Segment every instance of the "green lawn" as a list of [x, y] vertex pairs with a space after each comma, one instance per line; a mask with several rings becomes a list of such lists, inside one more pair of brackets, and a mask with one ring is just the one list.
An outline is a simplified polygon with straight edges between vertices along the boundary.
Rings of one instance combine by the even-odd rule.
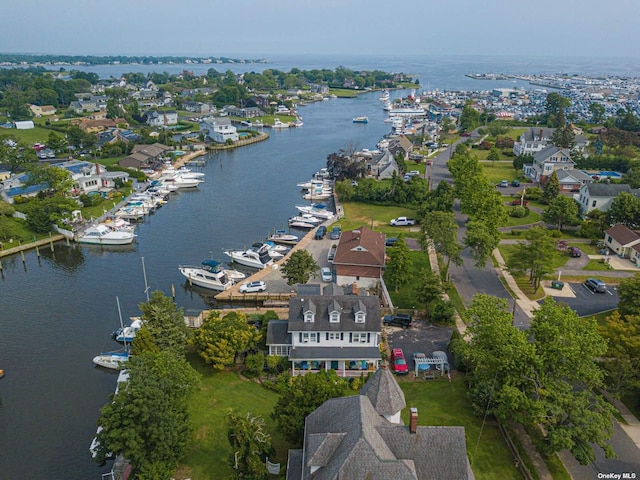
[[[471, 465], [477, 479], [507, 479], [520, 478], [520, 474], [514, 465], [513, 457], [510, 453], [494, 420], [488, 418], [483, 426], [483, 418], [474, 415], [470, 403], [466, 396], [467, 391], [464, 376], [454, 375], [450, 383], [445, 378], [426, 381], [400, 381], [400, 385], [405, 395], [407, 407], [413, 407], [417, 407], [419, 416], [419, 425], [438, 426], [453, 426], [460, 425], [465, 427], [467, 450]], [[403, 411], [403, 421], [407, 426], [409, 422], [409, 408]]]
[[[417, 285], [415, 281], [411, 281], [407, 284], [399, 287], [396, 293], [393, 285], [386, 284], [394, 306], [401, 309], [413, 309], [424, 310], [424, 306], [416, 301], [416, 296], [415, 289]], [[425, 252], [411, 251], [410, 256], [413, 262], [411, 268], [410, 277], [413, 279], [419, 278], [420, 272], [424, 269], [431, 270], [428, 256]]]
[[405, 207], [389, 206], [380, 206], [357, 202], [342, 202], [342, 205], [345, 217], [335, 223], [340, 225], [344, 231], [364, 226], [375, 229], [375, 231], [382, 232], [391, 237], [396, 237], [402, 232], [406, 236], [417, 237], [419, 232], [412, 232], [407, 228], [397, 227], [393, 227], [388, 224], [390, 220], [399, 216], [406, 216], [415, 219], [416, 211]]
[[[518, 178], [520, 172], [514, 169], [511, 161], [497, 161], [493, 162], [480, 162], [483, 172], [490, 184], [498, 184], [501, 180], [506, 180], [510, 181]], [[476, 153], [474, 150], [474, 156]]]
[[[48, 139], [49, 135], [53, 130], [48, 129], [36, 126], [36, 127], [32, 129], [24, 130], [12, 129], [0, 132], [2, 134], [8, 134], [14, 136], [17, 140], [26, 144], [31, 145], [35, 143], [45, 143]], [[55, 132], [59, 135], [61, 133]]]
[[269, 416], [277, 400], [276, 394], [255, 382], [243, 379], [236, 372], [223, 372], [217, 373], [196, 358], [192, 358], [192, 364], [202, 375], [202, 382], [198, 391], [190, 398], [189, 407], [193, 424], [195, 428], [192, 438], [193, 442], [190, 450], [176, 474], [176, 478], [190, 478], [194, 480], [210, 480], [215, 471], [215, 478], [233, 478], [233, 470], [230, 465], [230, 459], [233, 453], [227, 438], [227, 429], [224, 418], [229, 408], [241, 414], [249, 412], [263, 417], [268, 431], [272, 436], [272, 442], [276, 452], [271, 460], [286, 465], [288, 449], [293, 448], [275, 428], [275, 423]]
[[[509, 215], [506, 223], [501, 226], [505, 227], [511, 227], [525, 225], [533, 224], [542, 220], [542, 215], [530, 209], [525, 217], [513, 217]], [[508, 213], [515, 207], [507, 204], [506, 208]]]
[[588, 263], [584, 268], [584, 270], [605, 271], [611, 270], [613, 269], [609, 265], [602, 262], [602, 259], [591, 259]]

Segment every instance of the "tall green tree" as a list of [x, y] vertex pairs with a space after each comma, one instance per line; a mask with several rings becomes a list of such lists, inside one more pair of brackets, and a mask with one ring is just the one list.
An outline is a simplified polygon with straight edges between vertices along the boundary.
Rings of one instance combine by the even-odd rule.
[[599, 210], [592, 210], [587, 214], [587, 218], [581, 223], [580, 230], [581, 236], [594, 240], [601, 240], [604, 235], [604, 231], [608, 229], [611, 226], [607, 220], [607, 214]]
[[637, 395], [640, 391], [640, 315], [634, 314], [622, 316], [619, 311], [614, 311], [606, 320], [605, 326], [600, 329], [601, 335], [607, 340], [608, 348], [606, 355], [602, 358], [600, 363], [605, 373], [605, 383], [608, 391], [618, 398], [624, 394]]
[[184, 314], [182, 308], [177, 309], [176, 305], [170, 297], [165, 296], [163, 292], [158, 290], [153, 292], [150, 301], [138, 304], [142, 314], [143, 325], [142, 330], [147, 330], [149, 334], [149, 339], [158, 350], [163, 351], [170, 351], [177, 355], [184, 355], [186, 349], [189, 336], [189, 332], [184, 319]]
[[548, 204], [554, 199], [560, 195], [560, 185], [559, 180], [557, 176], [557, 172], [553, 171], [551, 175], [547, 179], [543, 186], [542, 202]]
[[439, 276], [429, 269], [426, 268], [421, 270], [416, 288], [416, 298], [425, 305], [425, 309], [427, 309], [431, 303], [440, 298], [443, 292], [441, 280]]
[[243, 314], [232, 312], [220, 317], [220, 311], [215, 310], [210, 312], [203, 324], [194, 334], [193, 343], [199, 355], [206, 363], [211, 364], [214, 370], [220, 371], [229, 366], [233, 366], [238, 355], [255, 347], [261, 339], [261, 332], [247, 322], [247, 317]]
[[620, 192], [613, 200], [610, 207], [607, 212], [607, 216], [608, 222], [612, 225], [620, 223], [632, 229], [638, 228], [640, 225], [640, 200], [633, 194], [626, 192]]
[[399, 287], [406, 284], [411, 278], [411, 268], [413, 263], [410, 250], [404, 240], [403, 236], [400, 236], [398, 242], [392, 247], [387, 248], [388, 261], [386, 262], [384, 276], [385, 280], [389, 285], [393, 285], [396, 293]]
[[146, 353], [131, 357], [128, 363], [129, 378], [128, 382], [120, 385], [118, 393], [102, 410], [98, 424], [103, 428], [98, 434], [99, 448], [97, 461], [102, 462], [107, 452], [112, 452], [124, 455], [130, 462], [134, 470], [135, 478], [150, 480], [170, 479], [175, 471], [178, 462], [186, 453], [189, 443], [191, 431], [187, 406], [187, 398], [197, 386], [199, 381], [198, 375], [183, 357], [179, 357], [170, 352], [164, 352], [157, 354]]
[[323, 371], [317, 373], [292, 377], [288, 374], [283, 374], [279, 377], [276, 387], [280, 395], [271, 416], [277, 423], [280, 431], [286, 436], [288, 440], [297, 445], [301, 445], [303, 439], [305, 418], [328, 399], [344, 396], [350, 392], [348, 380], [343, 377], [338, 377], [335, 370]]
[[237, 474], [258, 480], [265, 480], [269, 478], [265, 462], [266, 458], [271, 452], [271, 437], [266, 428], [264, 419], [249, 412], [245, 415], [240, 415], [233, 411], [229, 411], [226, 416], [226, 421], [228, 425], [228, 436], [233, 452], [230, 456], [230, 465], [235, 469]]
[[568, 123], [557, 128], [554, 132], [552, 136], [552, 142], [556, 147], [561, 148], [572, 149], [575, 145], [575, 135], [570, 125]]
[[316, 273], [320, 268], [309, 252], [305, 250], [297, 250], [292, 253], [287, 261], [282, 265], [281, 270], [282, 274], [286, 280], [288, 285], [303, 284], [308, 283], [309, 280], [312, 274]]
[[519, 241], [512, 254], [507, 258], [506, 265], [510, 272], [515, 275], [522, 275], [529, 271], [529, 280], [535, 291], [538, 287], [543, 276], [553, 271], [553, 256], [555, 249], [555, 243], [548, 230], [541, 227], [534, 227], [529, 229], [525, 233], [526, 241], [520, 242]]
[[472, 107], [470, 103], [467, 103], [463, 108], [459, 120], [459, 124], [461, 129], [466, 132], [469, 132], [477, 128], [481, 125], [480, 117], [480, 113], [476, 109]]
[[618, 295], [619, 297], [618, 310], [621, 316], [628, 316], [633, 315], [640, 316], [640, 274], [636, 274], [635, 276], [622, 279], [618, 286]]
[[467, 223], [465, 235], [463, 242], [465, 246], [470, 248], [472, 258], [475, 260], [475, 265], [480, 268], [484, 266], [495, 248], [497, 247], [501, 238], [500, 233], [497, 229], [481, 220], [472, 220]]
[[559, 230], [562, 231], [564, 225], [577, 225], [580, 223], [579, 212], [579, 205], [574, 199], [563, 195], [559, 195], [549, 203], [549, 206], [544, 211], [543, 217], [545, 221], [553, 225], [557, 225]]
[[444, 256], [446, 260], [442, 273], [445, 279], [448, 278], [448, 270], [452, 260], [457, 266], [462, 261], [460, 254], [462, 249], [457, 239], [457, 231], [458, 229], [453, 212], [443, 212], [435, 211], [426, 213], [421, 220], [421, 232], [419, 240], [422, 247], [425, 252], [429, 246], [433, 246], [436, 252]]

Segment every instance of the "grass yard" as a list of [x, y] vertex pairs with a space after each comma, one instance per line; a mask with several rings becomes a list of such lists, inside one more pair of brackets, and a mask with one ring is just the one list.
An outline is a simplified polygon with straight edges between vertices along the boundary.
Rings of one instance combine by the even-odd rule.
[[[3, 134], [8, 134], [14, 136], [17, 140], [26, 144], [31, 145], [35, 143], [40, 143], [45, 144], [52, 130], [36, 126], [35, 128], [26, 130], [11, 129], [0, 132]], [[56, 133], [60, 135], [57, 131]]]
[[343, 231], [349, 230], [363, 226], [374, 229], [376, 231], [384, 233], [388, 236], [392, 237], [396, 237], [402, 232], [408, 237], [418, 237], [418, 231], [411, 231], [407, 228], [397, 227], [393, 227], [389, 225], [389, 221], [394, 218], [401, 216], [406, 216], [411, 218], [415, 218], [416, 211], [404, 207], [390, 206], [381, 206], [355, 202], [343, 202], [342, 205], [345, 216], [335, 224], [341, 226]]
[[190, 478], [194, 480], [209, 480], [215, 471], [215, 478], [234, 478], [230, 462], [233, 452], [227, 438], [227, 427], [225, 423], [225, 416], [228, 410], [232, 409], [241, 414], [249, 412], [263, 417], [268, 431], [272, 436], [272, 443], [277, 453], [270, 460], [286, 466], [288, 449], [293, 448], [276, 429], [274, 422], [269, 416], [277, 400], [277, 394], [252, 381], [243, 379], [235, 372], [215, 372], [197, 358], [191, 358], [191, 364], [202, 374], [202, 382], [200, 388], [189, 400], [189, 408], [194, 429], [192, 447], [173, 478], [179, 479]]
[[518, 178], [519, 172], [513, 168], [512, 161], [497, 161], [493, 162], [480, 162], [483, 172], [490, 184], [498, 184], [501, 180], [506, 180], [510, 181]]
[[584, 270], [604, 271], [608, 271], [613, 269], [609, 264], [605, 264], [602, 260], [603, 259], [591, 259], [588, 263], [584, 268]]
[[360, 92], [350, 89], [349, 89], [330, 88], [329, 93], [335, 95], [340, 98], [353, 98], [357, 97], [359, 93], [366, 93], [364, 92]]
[[[512, 227], [533, 224], [542, 220], [542, 215], [539, 213], [532, 210], [529, 210], [527, 215], [523, 217], [513, 217], [509, 215], [506, 223], [501, 226], [505, 227]], [[508, 204], [506, 207], [508, 213], [515, 207]]]
[[[444, 379], [439, 379], [427, 381], [400, 381], [400, 385], [405, 395], [407, 407], [418, 407], [419, 418], [418, 423], [422, 426], [453, 426], [460, 425], [465, 427], [467, 450], [471, 465], [476, 478], [480, 480], [515, 478], [520, 478], [520, 474], [514, 465], [514, 461], [493, 419], [487, 419], [483, 427], [483, 419], [474, 415], [469, 401], [466, 396], [467, 392], [464, 376], [453, 375], [451, 383]], [[407, 426], [409, 422], [409, 408], [403, 410], [403, 421]]]
[[411, 269], [410, 276], [414, 281], [410, 280], [408, 284], [399, 287], [396, 293], [393, 285], [387, 283], [387, 287], [393, 303], [395, 307], [402, 309], [412, 309], [416, 308], [420, 310], [424, 310], [424, 306], [416, 302], [416, 295], [415, 291], [416, 285], [415, 279], [419, 278], [420, 272], [424, 269], [430, 270], [430, 265], [427, 253], [423, 252], [411, 251], [410, 256], [413, 262]]

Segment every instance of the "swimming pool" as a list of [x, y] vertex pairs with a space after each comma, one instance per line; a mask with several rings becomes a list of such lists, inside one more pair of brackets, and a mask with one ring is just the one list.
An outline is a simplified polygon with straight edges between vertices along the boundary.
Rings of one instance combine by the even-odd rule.
[[593, 177], [593, 176], [597, 176], [600, 178], [604, 178], [606, 177], [614, 179], [621, 179], [622, 177], [622, 173], [614, 171], [592, 171], [582, 170], [582, 172]]

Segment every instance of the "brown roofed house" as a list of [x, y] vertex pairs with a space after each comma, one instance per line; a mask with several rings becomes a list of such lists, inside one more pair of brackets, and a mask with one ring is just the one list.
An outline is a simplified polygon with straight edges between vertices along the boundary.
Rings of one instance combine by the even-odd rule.
[[385, 235], [363, 226], [357, 229], [343, 232], [340, 239], [333, 262], [336, 273], [337, 283], [342, 285], [355, 283], [361, 287], [372, 287], [377, 285], [382, 275], [385, 264]]

